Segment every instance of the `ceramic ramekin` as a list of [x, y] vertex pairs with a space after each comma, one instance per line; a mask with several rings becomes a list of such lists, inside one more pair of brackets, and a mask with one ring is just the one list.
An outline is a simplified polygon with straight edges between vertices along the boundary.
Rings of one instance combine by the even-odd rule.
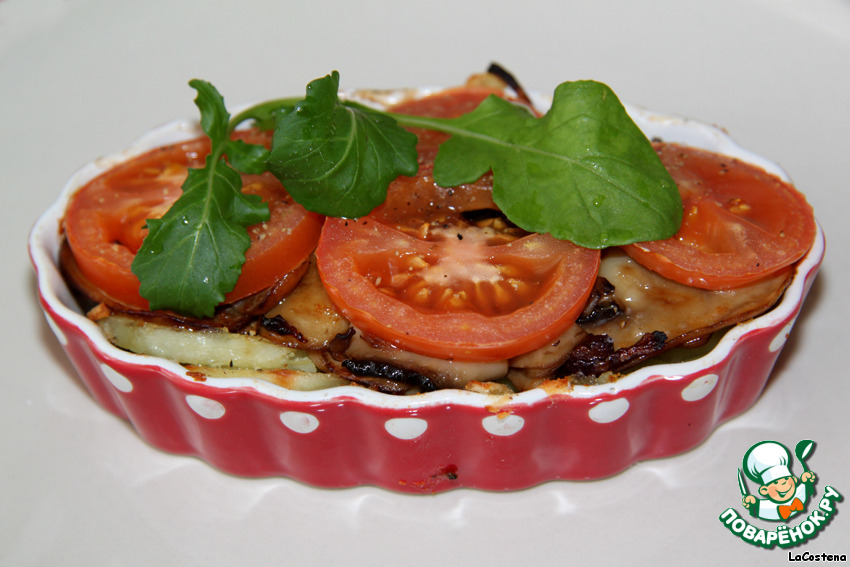
[[[374, 485], [398, 491], [434, 493], [461, 486], [497, 491], [519, 489], [553, 480], [597, 479], [616, 474], [639, 461], [678, 454], [699, 444], [724, 422], [748, 409], [758, 398], [795, 321], [824, 255], [824, 237], [819, 226], [814, 245], [797, 266], [795, 277], [778, 305], [766, 314], [732, 328], [706, 356], [683, 363], [652, 365], [633, 372], [613, 383], [551, 394], [537, 389], [502, 398], [451, 389], [410, 396], [393, 396], [350, 385], [311, 392], [291, 391], [254, 378], [196, 379], [177, 363], [158, 358], [132, 354], [112, 346], [77, 306], [58, 270], [59, 227], [70, 193], [110, 166], [156, 146], [201, 135], [195, 122], [179, 121], [154, 129], [121, 153], [89, 163], [70, 178], [57, 201], [37, 222], [30, 233], [29, 250], [37, 275], [39, 299], [47, 321], [94, 399], [106, 410], [130, 422], [144, 440], [167, 452], [196, 456], [226, 472], [250, 477], [283, 476], [321, 487]], [[648, 137], [687, 144], [737, 157], [788, 179], [777, 165], [739, 147], [720, 129], [702, 123], [629, 107], [629, 112]]]

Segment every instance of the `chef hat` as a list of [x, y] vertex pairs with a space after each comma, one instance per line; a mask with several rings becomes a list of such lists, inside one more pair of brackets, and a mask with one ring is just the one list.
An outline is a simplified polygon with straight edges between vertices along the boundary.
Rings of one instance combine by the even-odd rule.
[[762, 485], [766, 485], [777, 479], [792, 476], [790, 469], [790, 452], [785, 446], [773, 441], [764, 441], [751, 447], [744, 457], [744, 467], [748, 477]]

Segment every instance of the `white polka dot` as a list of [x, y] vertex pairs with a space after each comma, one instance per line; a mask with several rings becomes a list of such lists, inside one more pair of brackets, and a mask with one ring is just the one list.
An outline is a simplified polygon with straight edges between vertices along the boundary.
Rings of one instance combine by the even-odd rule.
[[513, 414], [506, 415], [494, 415], [486, 417], [482, 421], [482, 425], [486, 431], [494, 435], [503, 436], [509, 436], [515, 434], [524, 427], [524, 418]]
[[203, 418], [210, 419], [212, 420], [221, 418], [225, 413], [225, 408], [220, 402], [207, 398], [195, 395], [186, 395], [186, 401], [190, 408]]
[[125, 393], [130, 393], [133, 389], [133, 384], [126, 377], [107, 365], [105, 364], [101, 364], [101, 369], [104, 375], [111, 384], [118, 390]]
[[715, 374], [707, 374], [692, 381], [689, 385], [685, 387], [681, 393], [682, 398], [686, 401], [693, 402], [704, 398], [713, 391], [717, 383], [719, 376]]
[[792, 328], [794, 324], [795, 320], [791, 320], [782, 330], [771, 342], [769, 346], [770, 352], [776, 352], [782, 349], [790, 334]]
[[589, 410], [588, 415], [594, 421], [601, 424], [608, 423], [615, 421], [624, 415], [627, 411], [629, 407], [629, 402], [624, 398], [619, 398], [614, 400], [600, 403]]
[[306, 434], [311, 432], [318, 428], [319, 424], [319, 420], [314, 415], [306, 413], [293, 411], [280, 413], [280, 418], [283, 424], [294, 432]]
[[68, 339], [64, 333], [50, 316], [46, 316], [46, 319], [49, 326], [59, 342], [63, 346], [68, 346]]
[[426, 420], [419, 418], [394, 418], [386, 421], [384, 426], [388, 433], [399, 439], [410, 440], [417, 438], [426, 431], [428, 424]]

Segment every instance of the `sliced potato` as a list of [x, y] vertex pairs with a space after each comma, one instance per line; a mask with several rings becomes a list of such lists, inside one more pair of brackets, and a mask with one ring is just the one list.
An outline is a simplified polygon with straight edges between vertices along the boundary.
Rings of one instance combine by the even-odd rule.
[[119, 314], [113, 314], [96, 321], [108, 339], [118, 347], [139, 354], [153, 355], [182, 363], [208, 367], [268, 370], [273, 369], [283, 369], [316, 372], [316, 368], [306, 352], [278, 345], [260, 337], [228, 332], [221, 329], [205, 329], [201, 330], [158, 324], [138, 318]]
[[216, 368], [187, 365], [190, 375], [197, 380], [202, 381], [208, 378], [254, 378], [266, 381], [291, 390], [304, 391], [313, 391], [340, 386], [351, 385], [349, 381], [338, 375], [320, 372], [309, 372], [283, 369], [277, 370], [264, 370], [229, 368]]

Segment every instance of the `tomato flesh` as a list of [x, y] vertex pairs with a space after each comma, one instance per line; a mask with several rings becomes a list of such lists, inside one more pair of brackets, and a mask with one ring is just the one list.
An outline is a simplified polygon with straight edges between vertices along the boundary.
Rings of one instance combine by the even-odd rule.
[[636, 261], [670, 279], [691, 286], [706, 289], [729, 289], [748, 284], [787, 268], [803, 256], [814, 240], [816, 227], [812, 210], [802, 194], [789, 184], [757, 167], [726, 156], [674, 144], [655, 144], [658, 154], [678, 185], [684, 208], [683, 222], [677, 234], [668, 239], [629, 245], [623, 248]]
[[[64, 221], [64, 231], [76, 264], [83, 275], [113, 300], [116, 307], [132, 310], [149, 310], [148, 301], [139, 294], [139, 281], [131, 270], [131, 264], [146, 234], [146, 219], [161, 217], [179, 196], [188, 168], [202, 167], [210, 148], [208, 139], [198, 139], [182, 143], [158, 148], [112, 168], [82, 187], [71, 197]], [[251, 241], [241, 275], [233, 290], [226, 295], [225, 303], [231, 303], [267, 288], [304, 262], [315, 248], [323, 218], [296, 204], [278, 181], [271, 174], [243, 176], [243, 192], [260, 196], [270, 207], [270, 220], [247, 228]], [[237, 134], [247, 141], [257, 143], [266, 142], [267, 136], [249, 131]]]
[[469, 227], [461, 228], [439, 226], [427, 230], [428, 234], [423, 239], [378, 228], [387, 235], [385, 242], [392, 242], [392, 248], [359, 255], [356, 259], [357, 268], [379, 291], [404, 303], [423, 313], [461, 312], [477, 312], [487, 316], [499, 316], [509, 314], [532, 302], [549, 284], [556, 262], [536, 261], [523, 255], [524, 250], [537, 245], [528, 238], [524, 241], [499, 243], [484, 229]]

